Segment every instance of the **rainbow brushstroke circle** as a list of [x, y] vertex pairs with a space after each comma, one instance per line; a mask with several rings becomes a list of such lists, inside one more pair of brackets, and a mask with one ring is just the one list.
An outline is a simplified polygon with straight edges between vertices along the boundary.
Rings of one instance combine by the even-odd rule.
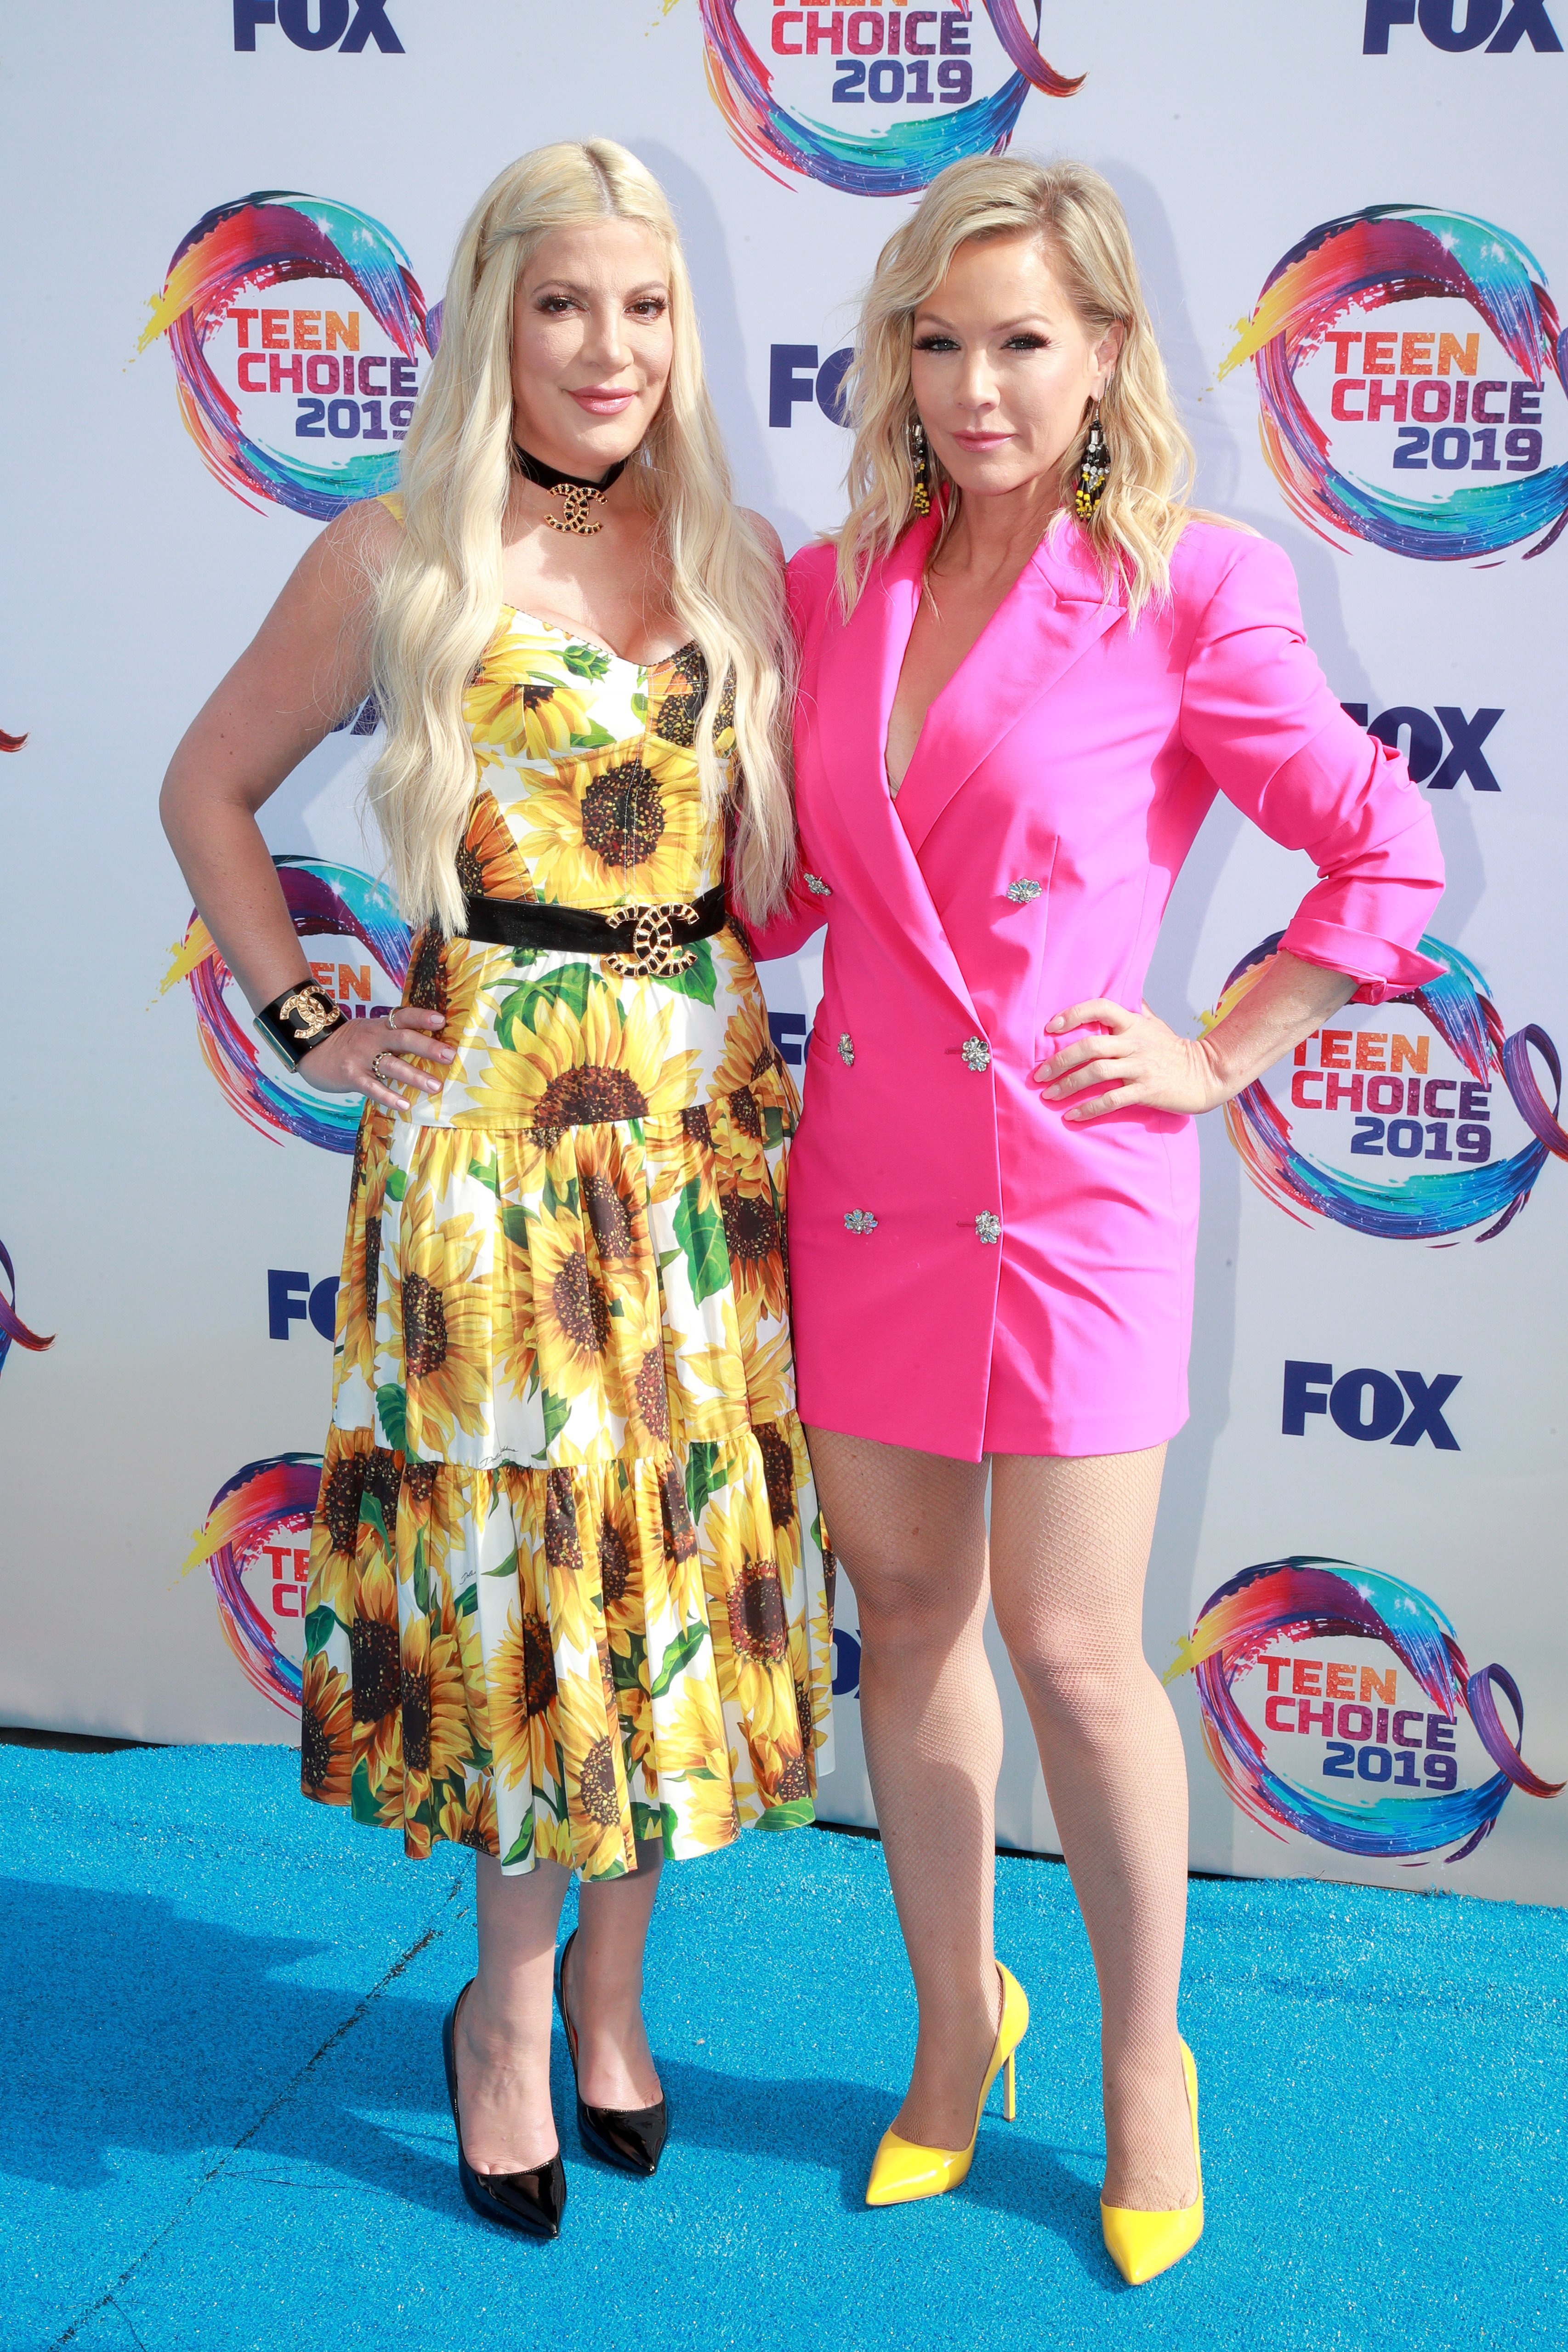
[[54, 1336], [40, 1336], [21, 1321], [16, 1311], [16, 1277], [13, 1261], [4, 1243], [0, 1241], [0, 1271], [9, 1290], [9, 1298], [0, 1290], [0, 1370], [4, 1369], [6, 1358], [13, 1343], [31, 1351], [43, 1352], [54, 1345]]
[[291, 1453], [246, 1464], [218, 1489], [184, 1566], [187, 1570], [202, 1564], [209, 1566], [225, 1636], [253, 1687], [286, 1712], [299, 1708], [303, 1671], [278, 1648], [270, 1626], [246, 1589], [245, 1573], [267, 1538], [277, 1532], [309, 1537], [320, 1483], [322, 1456]]
[[[259, 1132], [277, 1131], [334, 1151], [351, 1152], [362, 1108], [360, 1097], [322, 1095], [282, 1068], [264, 1066], [256, 1033], [235, 1019], [226, 998], [232, 976], [204, 923], [194, 911], [159, 992], [186, 979], [194, 1000], [203, 1055], [232, 1107]], [[301, 936], [352, 937], [366, 948], [390, 979], [402, 986], [411, 938], [388, 888], [359, 869], [307, 857], [285, 856], [274, 858], [295, 929]]]
[[1541, 386], [1551, 373], [1563, 386], [1568, 374], [1568, 347], [1538, 260], [1510, 233], [1477, 217], [1405, 204], [1375, 205], [1313, 227], [1277, 265], [1218, 373], [1221, 378], [1249, 359], [1254, 362], [1260, 395], [1260, 430], [1266, 457], [1295, 513], [1333, 544], [1361, 539], [1398, 555], [1445, 562], [1486, 558], [1543, 532], [1528, 555], [1543, 553], [1568, 520], [1568, 464], [1418, 501], [1338, 471], [1329, 458], [1327, 436], [1297, 389], [1295, 376], [1344, 312], [1437, 297], [1462, 299], [1490, 327], [1521, 376]]
[[137, 348], [144, 352], [161, 334], [168, 337], [183, 418], [215, 478], [250, 505], [262, 497], [317, 520], [329, 520], [354, 501], [373, 499], [395, 488], [400, 457], [395, 446], [382, 454], [358, 453], [339, 466], [322, 467], [267, 448], [246, 436], [236, 406], [206, 359], [205, 345], [246, 289], [260, 290], [298, 280], [339, 280], [355, 290], [396, 348], [410, 361], [428, 352], [424, 299], [402, 247], [380, 223], [350, 205], [296, 194], [256, 193], [209, 210], [177, 247]]
[[[1288, 1111], [1257, 1081], [1224, 1106], [1230, 1139], [1260, 1190], [1302, 1223], [1302, 1210], [1375, 1237], [1438, 1242], [1485, 1226], [1475, 1238], [1487, 1241], [1501, 1232], [1524, 1205], [1549, 1156], [1568, 1160], [1568, 1133], [1560, 1121], [1563, 1069], [1552, 1040], [1535, 1024], [1509, 1035], [1479, 969], [1461, 951], [1430, 936], [1422, 937], [1420, 953], [1448, 967], [1440, 977], [1388, 1002], [1412, 1003], [1423, 1012], [1477, 1084], [1502, 1083], [1534, 1139], [1509, 1159], [1440, 1173], [1420, 1172], [1376, 1184], [1322, 1162], [1297, 1144]], [[1206, 1027], [1225, 1016], [1255, 985], [1284, 935], [1276, 932], [1262, 941], [1232, 971]], [[1532, 1049], [1551, 1071], [1556, 1097], [1548, 1106], [1531, 1064]]]
[[[1042, 57], [1013, 0], [983, 0], [984, 9], [1014, 70], [996, 91], [979, 100], [934, 115], [895, 121], [880, 135], [853, 137], [787, 107], [775, 88], [772, 73], [739, 26], [736, 0], [700, 0], [710, 90], [741, 151], [776, 180], [787, 171], [857, 196], [889, 196], [921, 191], [946, 166], [964, 157], [1006, 150], [1030, 88], [1058, 98], [1076, 92], [1084, 77], [1062, 77]], [[971, 0], [953, 0], [958, 13], [971, 14]], [[1040, 0], [1035, 1], [1036, 31], [1040, 18]]]
[[[1448, 1618], [1416, 1588], [1359, 1565], [1312, 1556], [1294, 1556], [1249, 1567], [1209, 1598], [1164, 1679], [1195, 1673], [1206, 1749], [1237, 1806], [1272, 1834], [1293, 1829], [1343, 1853], [1371, 1859], [1421, 1858], [1451, 1845], [1450, 1864], [1466, 1857], [1490, 1834], [1511, 1787], [1536, 1797], [1553, 1797], [1564, 1784], [1542, 1781], [1522, 1760], [1523, 1706], [1512, 1675], [1496, 1664], [1470, 1673]], [[1476, 1788], [1406, 1798], [1385, 1795], [1360, 1806], [1291, 1781], [1267, 1764], [1261, 1739], [1244, 1717], [1232, 1693], [1237, 1679], [1273, 1645], [1346, 1635], [1379, 1642], [1400, 1661], [1437, 1712], [1452, 1723], [1462, 1707], [1497, 1772]], [[1518, 1740], [1510, 1738], [1498, 1713], [1493, 1686], [1507, 1697], [1518, 1725]]]

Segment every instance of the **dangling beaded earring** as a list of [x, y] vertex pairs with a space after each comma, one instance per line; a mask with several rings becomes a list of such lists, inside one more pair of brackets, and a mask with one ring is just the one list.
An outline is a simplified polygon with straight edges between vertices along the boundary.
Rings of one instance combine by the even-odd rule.
[[921, 421], [916, 414], [911, 421], [908, 438], [909, 450], [915, 476], [914, 497], [914, 511], [917, 516], [926, 517], [931, 509], [930, 465], [928, 446]]
[[1091, 522], [1103, 496], [1109, 471], [1108, 446], [1100, 423], [1099, 405], [1096, 402], [1083, 451], [1073, 501], [1078, 519], [1086, 525]]

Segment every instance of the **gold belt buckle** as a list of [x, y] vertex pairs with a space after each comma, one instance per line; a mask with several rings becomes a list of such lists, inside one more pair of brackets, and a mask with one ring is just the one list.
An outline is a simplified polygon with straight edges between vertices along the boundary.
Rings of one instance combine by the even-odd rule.
[[676, 919], [694, 924], [698, 919], [695, 907], [680, 901], [622, 907], [610, 911], [606, 919], [613, 929], [634, 921], [631, 954], [611, 953], [603, 959], [608, 969], [621, 977], [675, 975], [689, 969], [697, 961], [694, 947], [676, 943], [672, 927]]

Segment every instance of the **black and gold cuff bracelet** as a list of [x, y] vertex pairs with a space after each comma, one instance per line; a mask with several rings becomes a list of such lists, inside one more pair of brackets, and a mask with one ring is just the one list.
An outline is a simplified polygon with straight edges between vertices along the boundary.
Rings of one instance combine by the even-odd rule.
[[254, 1026], [271, 1045], [290, 1071], [296, 1070], [304, 1055], [342, 1024], [348, 1017], [328, 992], [314, 981], [295, 985], [255, 1015]]

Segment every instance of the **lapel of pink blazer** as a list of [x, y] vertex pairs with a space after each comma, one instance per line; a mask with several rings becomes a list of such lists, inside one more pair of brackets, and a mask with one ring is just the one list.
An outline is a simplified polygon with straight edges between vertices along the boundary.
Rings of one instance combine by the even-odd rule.
[[874, 569], [847, 625], [829, 626], [820, 660], [816, 718], [821, 759], [834, 788], [818, 815], [823, 840], [831, 842], [846, 872], [856, 867], [867, 886], [856, 894], [866, 919], [889, 950], [895, 965], [907, 963], [911, 950], [922, 957], [959, 1002], [972, 1025], [978, 1026], [972, 1000], [887, 787], [884, 762], [889, 714], [915, 612], [925, 556], [936, 525], [934, 520], [911, 527], [884, 564]]
[[[1124, 605], [1119, 590], [1107, 598], [1098, 564], [1079, 530], [1070, 518], [1040, 544], [966, 658], [930, 706], [897, 799], [900, 825], [916, 856], [936, 821], [969, 776], [1028, 709], [1123, 615]], [[889, 704], [913, 620], [913, 601], [894, 665]]]

